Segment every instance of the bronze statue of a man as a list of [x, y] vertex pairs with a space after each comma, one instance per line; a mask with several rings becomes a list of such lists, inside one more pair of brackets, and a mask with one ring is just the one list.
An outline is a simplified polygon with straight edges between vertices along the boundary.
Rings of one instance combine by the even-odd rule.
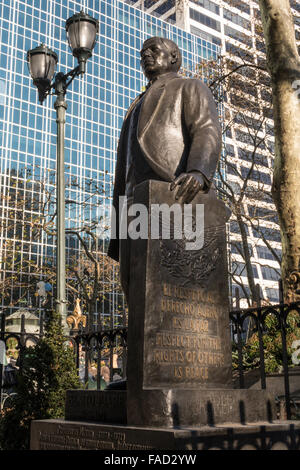
[[[172, 183], [171, 190], [176, 190], [176, 198], [183, 203], [190, 203], [199, 191], [208, 192], [210, 188], [221, 152], [221, 133], [216, 106], [210, 91], [204, 83], [197, 79], [183, 78], [177, 74], [181, 65], [181, 54], [176, 44], [171, 40], [159, 37], [153, 37], [145, 41], [141, 53], [141, 64], [144, 74], [149, 80], [146, 91], [137, 97], [131, 105], [125, 117], [118, 145], [113, 204], [119, 221], [119, 196], [127, 196], [128, 201], [132, 200], [134, 186], [146, 180], [153, 179]], [[110, 241], [108, 255], [119, 262], [120, 249], [118, 235], [118, 227], [116, 227], [116, 238]], [[121, 269], [121, 280], [124, 291], [128, 295], [128, 263], [126, 269]], [[129, 250], [126, 248], [126, 257], [128, 261]]]

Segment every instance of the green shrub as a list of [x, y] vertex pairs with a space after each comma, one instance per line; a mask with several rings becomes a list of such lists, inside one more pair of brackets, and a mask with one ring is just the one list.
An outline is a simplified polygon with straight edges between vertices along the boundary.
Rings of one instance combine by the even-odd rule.
[[73, 350], [67, 345], [57, 313], [53, 311], [45, 325], [45, 335], [35, 347], [26, 348], [22, 371], [18, 373], [18, 382], [16, 388], [17, 394], [13, 402], [13, 407], [5, 412], [0, 419], [0, 447], [4, 450], [22, 450], [29, 449], [30, 443], [30, 424], [32, 420], [64, 417], [66, 390], [80, 387], [76, 369]]

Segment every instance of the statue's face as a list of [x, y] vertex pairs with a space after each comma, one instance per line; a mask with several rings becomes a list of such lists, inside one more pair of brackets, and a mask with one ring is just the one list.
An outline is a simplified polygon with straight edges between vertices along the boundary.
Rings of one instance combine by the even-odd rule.
[[151, 40], [153, 41], [147, 41], [146, 47], [145, 44], [140, 52], [141, 56], [141, 65], [144, 73], [146, 77], [150, 80], [158, 76], [168, 72], [172, 70], [172, 55], [170, 51], [166, 48], [162, 42], [156, 39]]

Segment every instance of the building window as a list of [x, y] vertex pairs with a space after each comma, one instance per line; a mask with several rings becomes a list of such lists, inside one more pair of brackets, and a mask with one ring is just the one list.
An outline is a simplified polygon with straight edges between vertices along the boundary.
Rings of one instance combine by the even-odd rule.
[[226, 52], [227, 52], [238, 57], [242, 59], [246, 62], [254, 63], [254, 56], [248, 50], [244, 50], [238, 47], [227, 41], [226, 42]]
[[[240, 232], [239, 226], [237, 222], [236, 221], [232, 221], [231, 223], [230, 221], [230, 232], [239, 234]], [[249, 236], [249, 231], [247, 225], [244, 224], [244, 226], [247, 236]]]
[[252, 297], [251, 292], [248, 286], [243, 284], [243, 289], [241, 286], [234, 284], [232, 284], [232, 296], [235, 297], [236, 295], [236, 290], [238, 290], [240, 299], [245, 298], [245, 295], [244, 290], [246, 291], [246, 295], [249, 297]]
[[150, 8], [157, 3], [157, 0], [144, 0], [144, 6], [146, 9]]
[[225, 8], [223, 10], [223, 14], [224, 18], [247, 30], [251, 31], [251, 25], [250, 21], [247, 20], [239, 15], [235, 13], [233, 13]]
[[238, 1], [240, 2], [236, 2], [236, 8], [237, 8], [243, 12], [250, 15], [250, 9], [249, 5], [240, 0]]
[[221, 46], [222, 42], [221, 39], [218, 38], [210, 34], [203, 31], [201, 31], [197, 28], [191, 25], [190, 30], [191, 33], [203, 39], [219, 46]]
[[280, 303], [279, 302], [279, 291], [278, 289], [270, 288], [266, 288], [266, 294], [268, 299], [272, 302]]
[[[236, 276], [240, 276], [247, 277], [247, 272], [245, 263], [234, 261], [232, 264], [232, 274]], [[258, 274], [257, 267], [254, 265], [250, 265], [252, 266], [253, 274], [254, 278], [258, 278]]]
[[220, 22], [213, 19], [191, 8], [190, 9], [190, 18], [210, 28], [214, 29], [219, 32], [221, 31], [221, 26]]
[[291, 7], [297, 11], [300, 12], [300, 8], [299, 1], [297, 0], [290, 0]]
[[169, 22], [173, 24], [177, 23], [176, 22], [176, 13], [175, 13], [171, 15], [167, 18], [166, 19], [165, 21]]
[[250, 7], [248, 4], [241, 0], [237, 1], [233, 3], [232, 0], [223, 0], [225, 4], [226, 2], [230, 7], [233, 6], [243, 12], [250, 15]]
[[[244, 256], [244, 250], [243, 245], [241, 241], [231, 241], [230, 243], [231, 249], [231, 253], [239, 255]], [[253, 248], [248, 242], [248, 247], [251, 258], [253, 255]]]
[[213, 2], [209, 0], [191, 0], [191, 2], [196, 4], [218, 15], [220, 14], [220, 9], [218, 5], [217, 5]]
[[268, 162], [268, 157], [255, 151], [247, 151], [249, 150], [239, 148], [238, 151], [239, 158], [244, 159], [242, 160], [248, 161], [252, 163], [254, 159], [255, 164], [257, 164], [263, 166], [267, 168], [269, 167]]
[[278, 223], [278, 217], [277, 212], [269, 209], [256, 206], [248, 205], [248, 210], [250, 217], [254, 217], [268, 221], [276, 223]]
[[175, 0], [168, 0], [165, 2], [156, 9], [155, 8], [154, 13], [158, 14], [159, 15], [163, 15], [168, 11], [174, 7], [175, 7]]
[[237, 30], [229, 26], [225, 25], [224, 31], [226, 36], [228, 36], [232, 38], [249, 46], [253, 45], [252, 44], [252, 38], [244, 33]]
[[238, 175], [237, 167], [236, 164], [230, 163], [232, 162], [227, 162], [226, 165], [226, 170], [227, 174], [230, 174], [236, 176]]
[[[257, 249], [258, 257], [264, 259], [272, 260], [276, 260], [273, 254], [267, 247], [263, 246], [257, 246]], [[273, 249], [279, 258], [281, 258], [282, 254], [282, 251], [279, 249]]]
[[273, 281], [278, 281], [280, 278], [280, 273], [276, 270], [273, 268], [266, 266], [262, 266], [261, 268], [263, 279]]
[[231, 156], [235, 157], [233, 156], [235, 156], [234, 146], [230, 144], [226, 144], [225, 148], [226, 150], [226, 155]]
[[269, 174], [260, 171], [245, 167], [241, 167], [241, 173], [243, 178], [245, 179], [247, 178], [251, 180], [266, 184], [271, 185], [271, 178]]
[[262, 238], [262, 233], [266, 239], [271, 241], [280, 242], [281, 242], [280, 231], [273, 228], [263, 227], [259, 227], [259, 229], [257, 229], [253, 228], [253, 235], [254, 237], [259, 239]]

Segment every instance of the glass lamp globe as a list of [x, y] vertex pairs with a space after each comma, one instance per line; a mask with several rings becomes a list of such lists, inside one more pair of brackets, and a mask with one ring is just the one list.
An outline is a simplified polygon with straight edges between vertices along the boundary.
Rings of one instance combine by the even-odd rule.
[[39, 93], [39, 99], [41, 103], [42, 103], [46, 96], [46, 95], [50, 88], [52, 78], [53, 78], [58, 60], [56, 53], [54, 52], [43, 44], [42, 44], [34, 49], [29, 50], [27, 53], [27, 61], [30, 74], [33, 80], [34, 85], [37, 86]]
[[95, 19], [82, 11], [74, 15], [66, 21], [66, 30], [70, 47], [74, 56], [78, 59], [79, 64], [80, 68], [80, 73], [84, 73], [85, 69], [85, 64], [88, 58], [91, 57], [93, 48], [94, 48], [96, 41], [97, 34], [99, 29], [99, 25], [98, 20]]

